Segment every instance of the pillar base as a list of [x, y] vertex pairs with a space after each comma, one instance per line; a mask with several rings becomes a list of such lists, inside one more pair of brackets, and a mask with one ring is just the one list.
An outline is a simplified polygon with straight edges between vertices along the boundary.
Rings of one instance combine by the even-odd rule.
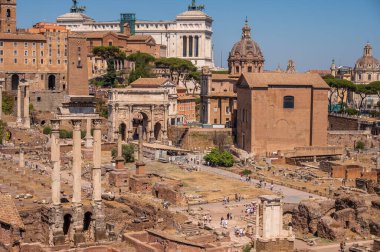
[[23, 127], [26, 129], [30, 129], [31, 128], [30, 119], [29, 117], [25, 118], [24, 119]]
[[83, 209], [83, 205], [80, 203], [74, 203], [72, 207], [73, 213], [73, 220], [74, 232], [73, 239], [74, 245], [77, 245], [81, 243], [84, 243], [86, 240], [83, 233], [83, 222], [84, 218]]
[[49, 238], [49, 242], [51, 246], [55, 246], [64, 245], [65, 243], [65, 236], [63, 232], [63, 217], [62, 206], [60, 205], [54, 205], [51, 207], [50, 222], [50, 228], [49, 226], [50, 231]]
[[95, 219], [94, 236], [96, 242], [103, 241], [107, 240], [106, 226], [104, 213], [103, 210], [102, 201], [95, 201], [97, 202], [93, 202], [93, 211], [95, 215]]
[[87, 137], [89, 138], [85, 138], [85, 143], [84, 147], [87, 148], [93, 148], [93, 137]]
[[20, 118], [19, 116], [16, 120], [16, 126], [18, 127], [22, 127], [23, 125], [21, 116]]
[[125, 161], [123, 157], [117, 157], [115, 160], [116, 168], [117, 170], [121, 170], [125, 169]]
[[145, 172], [145, 163], [141, 162], [136, 162], [136, 174], [139, 175], [144, 174]]

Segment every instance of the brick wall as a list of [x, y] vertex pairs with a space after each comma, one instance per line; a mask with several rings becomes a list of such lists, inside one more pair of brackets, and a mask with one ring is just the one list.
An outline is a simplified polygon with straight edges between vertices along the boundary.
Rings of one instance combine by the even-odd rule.
[[30, 95], [30, 103], [33, 104], [33, 107], [35, 111], [49, 112], [56, 112], [59, 106], [60, 107], [61, 107], [63, 102], [64, 102], [64, 97], [67, 93], [64, 91], [39, 91], [37, 92], [31, 92]]
[[352, 131], [358, 130], [358, 119], [354, 118], [349, 118], [332, 115], [328, 115], [329, 130], [333, 131], [334, 130], [354, 130]]

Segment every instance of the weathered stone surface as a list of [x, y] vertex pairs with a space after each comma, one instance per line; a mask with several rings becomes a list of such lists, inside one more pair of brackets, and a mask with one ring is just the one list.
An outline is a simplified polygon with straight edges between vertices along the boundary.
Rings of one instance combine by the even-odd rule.
[[357, 208], [367, 207], [364, 199], [360, 197], [356, 196], [349, 196], [351, 197], [346, 197], [338, 198], [336, 201], [335, 206], [337, 210], [341, 210], [346, 208], [359, 209]]
[[373, 208], [379, 209], [380, 211], [380, 200], [373, 200], [371, 203]]
[[318, 223], [317, 228], [317, 235], [322, 238], [330, 239], [331, 240], [343, 239], [345, 234], [344, 230], [340, 224], [339, 222], [328, 216], [323, 216]]

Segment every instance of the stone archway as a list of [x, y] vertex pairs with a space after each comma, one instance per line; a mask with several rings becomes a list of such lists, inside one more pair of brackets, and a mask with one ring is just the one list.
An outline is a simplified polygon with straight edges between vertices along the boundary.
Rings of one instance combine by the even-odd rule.
[[12, 90], [17, 90], [19, 85], [20, 79], [18, 75], [17, 74], [13, 74], [11, 77], [11, 84]]
[[83, 222], [83, 230], [84, 236], [86, 240], [86, 242], [90, 242], [94, 240], [93, 226], [93, 222], [92, 215], [94, 215], [90, 212], [86, 212], [84, 215]]
[[56, 90], [56, 79], [55, 75], [49, 75], [48, 80], [48, 90]]
[[63, 233], [65, 236], [65, 243], [70, 243], [72, 230], [72, 215], [68, 214], [66, 214], [65, 216], [64, 214], [63, 229]]
[[133, 138], [134, 140], [138, 140], [139, 138], [138, 131], [138, 127], [141, 126], [143, 127], [143, 140], [147, 141], [148, 139], [148, 133], [147, 129], [148, 125], [148, 121], [149, 119], [146, 113], [142, 112], [137, 112], [139, 113], [135, 113], [133, 117]]
[[154, 136], [155, 140], [161, 140], [162, 127], [160, 122], [157, 122], [154, 126]]

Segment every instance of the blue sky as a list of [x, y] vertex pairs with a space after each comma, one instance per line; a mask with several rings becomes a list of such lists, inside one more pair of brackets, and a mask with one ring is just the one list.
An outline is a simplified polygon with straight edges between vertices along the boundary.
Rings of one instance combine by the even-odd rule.
[[[205, 12], [214, 18], [213, 28], [214, 32], [213, 39], [216, 65], [221, 66], [221, 52], [223, 53], [222, 62], [226, 68], [228, 53], [234, 43], [241, 38], [241, 29], [247, 16], [252, 29], [252, 35], [255, 41], [259, 43], [266, 59], [265, 70], [274, 69], [279, 65], [284, 69], [289, 58], [295, 60], [297, 71], [303, 71], [311, 69], [329, 69], [333, 57], [337, 64], [353, 66], [355, 62], [362, 54], [362, 48], [367, 41], [371, 41], [374, 56], [380, 59], [380, 0], [197, 0], [198, 5], [203, 3], [206, 7]], [[176, 15], [186, 10], [192, 0], [79, 0], [80, 5], [87, 5], [86, 14], [99, 21], [118, 20], [120, 12], [131, 12], [136, 13], [137, 19], [148, 20], [174, 20]], [[18, 28], [28, 28], [38, 21], [55, 21], [56, 17], [67, 12], [72, 4], [72, 0], [18, 0]]]

